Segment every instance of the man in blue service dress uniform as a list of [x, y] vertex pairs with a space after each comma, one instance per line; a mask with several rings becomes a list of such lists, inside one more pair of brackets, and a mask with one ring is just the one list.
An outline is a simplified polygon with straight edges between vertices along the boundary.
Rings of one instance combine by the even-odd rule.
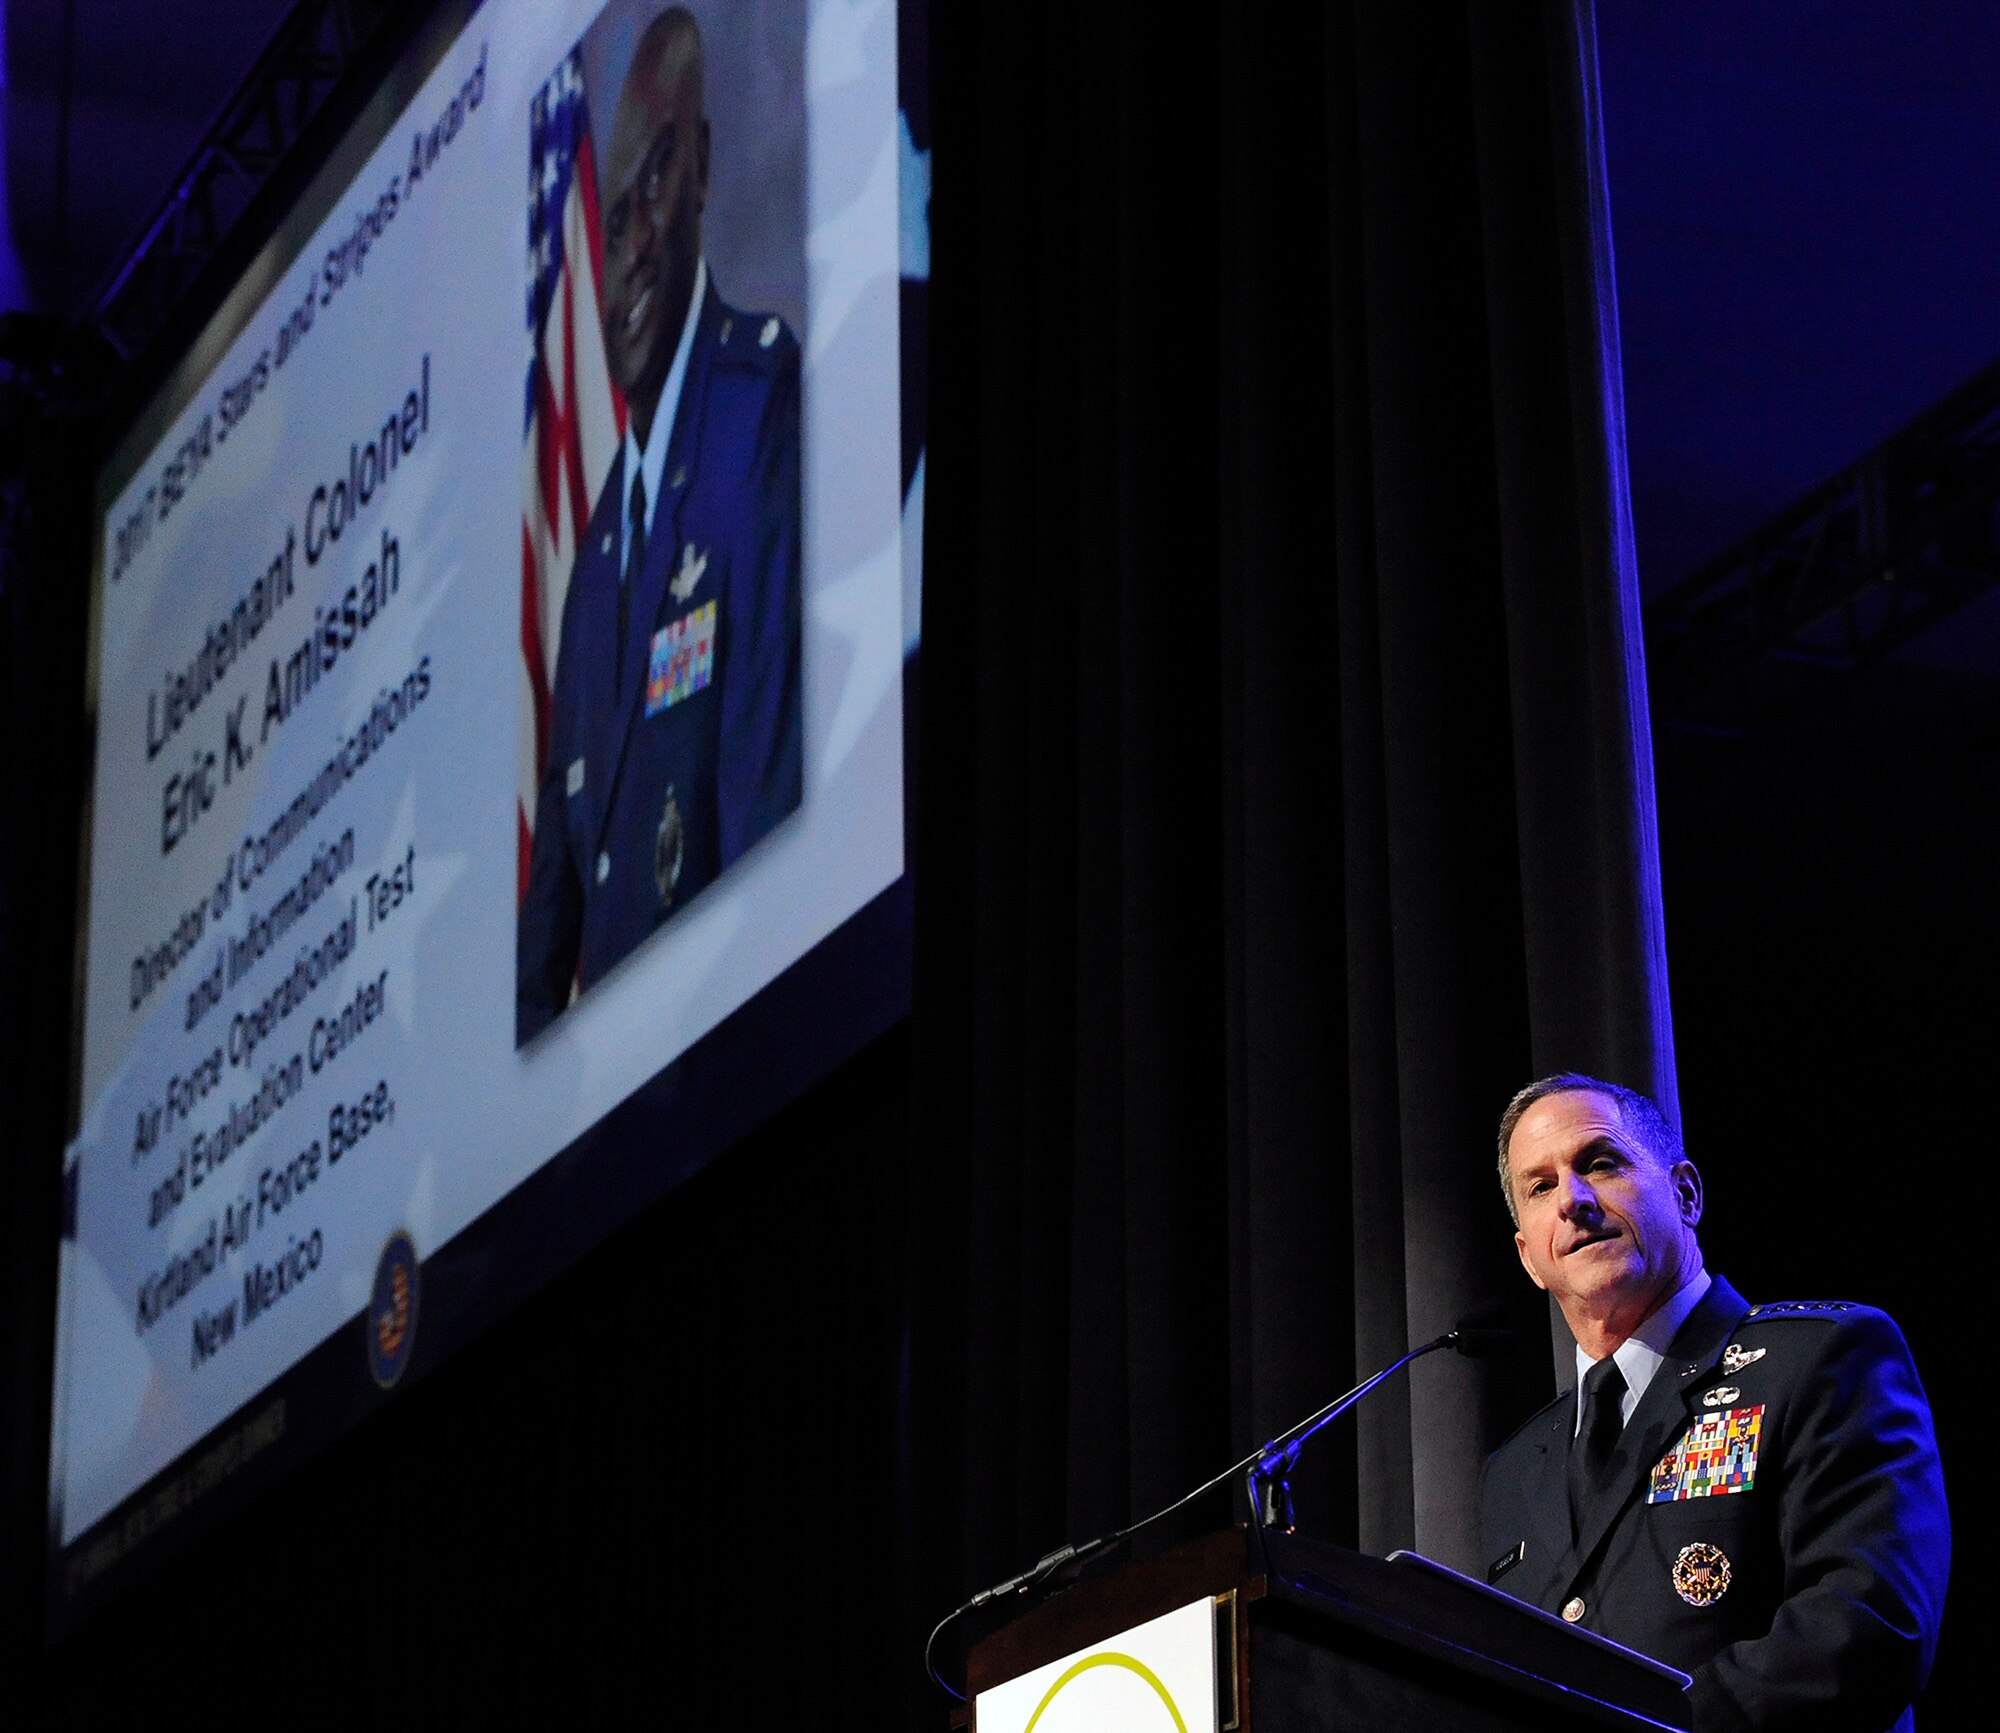
[[516, 976], [516, 1040], [528, 1042], [568, 1005], [572, 981], [585, 990], [797, 805], [801, 794], [798, 342], [779, 317], [726, 307], [702, 257], [702, 209], [708, 198], [708, 116], [702, 95], [702, 40], [691, 15], [677, 7], [654, 20], [634, 50], [604, 159], [604, 349], [629, 414], [626, 436], [579, 545], [564, 608], [548, 754], [538, 792]]
[[1880, 1733], [1914, 1726], [1911, 1707], [1932, 1663], [1950, 1558], [1944, 1489], [1927, 1402], [1901, 1332], [1883, 1312], [1840, 1300], [1751, 1305], [1705, 1269], [1697, 1238], [1702, 1182], [1655, 1105], [1642, 1094], [1571, 1074], [1528, 1086], [1500, 1122], [1500, 1173], [1523, 1266], [1556, 1300], [1576, 1338], [1579, 1381], [1491, 1456], [1481, 1485], [1482, 1534], [1489, 1580], [1505, 1592], [1691, 1673], [1694, 1726], [1703, 1733], [1753, 1729]]
[[517, 1041], [525, 1043], [615, 964], [799, 804], [802, 796], [799, 345], [778, 317], [732, 310], [710, 282], [700, 243], [710, 151], [700, 37], [692, 16], [678, 7], [659, 16], [640, 39], [619, 98], [602, 176], [605, 245], [604, 332], [610, 371], [629, 407], [628, 431], [580, 544], [563, 612], [548, 755], [541, 774], [517, 960]]

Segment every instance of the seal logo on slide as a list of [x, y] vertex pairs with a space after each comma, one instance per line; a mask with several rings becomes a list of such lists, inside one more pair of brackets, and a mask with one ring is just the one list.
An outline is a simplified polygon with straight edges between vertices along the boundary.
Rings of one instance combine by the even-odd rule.
[[419, 1259], [410, 1233], [400, 1229], [389, 1237], [378, 1260], [369, 1305], [364, 1321], [367, 1352], [371, 1374], [382, 1389], [389, 1389], [400, 1379], [410, 1359], [418, 1316], [419, 1288]]

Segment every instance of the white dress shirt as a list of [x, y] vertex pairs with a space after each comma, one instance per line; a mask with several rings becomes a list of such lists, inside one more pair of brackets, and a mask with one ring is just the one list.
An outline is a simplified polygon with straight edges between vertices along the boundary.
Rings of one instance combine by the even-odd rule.
[[651, 546], [651, 535], [661, 490], [661, 479], [706, 287], [706, 258], [698, 260], [696, 277], [679, 341], [658, 401], [643, 452], [637, 445], [629, 415], [621, 453], [625, 495], [619, 514], [619, 573], [625, 573], [629, 554], [631, 477], [636, 473], [644, 478], [647, 546]]
[[[1612, 1352], [1627, 1386], [1621, 1401], [1621, 1425], [1629, 1421], [1646, 1389], [1664, 1361], [1674, 1337], [1712, 1283], [1704, 1267], [1641, 1324], [1636, 1332]], [[1582, 1424], [1583, 1378], [1597, 1361], [1586, 1355], [1580, 1345], [1575, 1349], [1577, 1377], [1575, 1436]]]

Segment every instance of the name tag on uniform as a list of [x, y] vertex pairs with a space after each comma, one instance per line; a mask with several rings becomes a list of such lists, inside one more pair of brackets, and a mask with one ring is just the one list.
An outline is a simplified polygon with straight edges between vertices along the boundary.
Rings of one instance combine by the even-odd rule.
[[1647, 1502], [1653, 1504], [1745, 1492], [1753, 1487], [1756, 1472], [1764, 1406], [1760, 1405], [1703, 1413], [1651, 1472]]
[[651, 640], [644, 716], [650, 718], [708, 687], [713, 674], [716, 603], [712, 600], [664, 627]]

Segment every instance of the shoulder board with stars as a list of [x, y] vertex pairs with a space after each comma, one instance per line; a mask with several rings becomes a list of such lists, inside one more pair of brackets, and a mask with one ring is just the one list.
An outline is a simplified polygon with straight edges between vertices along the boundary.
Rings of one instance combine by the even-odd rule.
[[716, 364], [728, 369], [773, 373], [788, 362], [796, 364], [799, 349], [796, 338], [778, 315], [769, 313], [726, 312], [717, 330], [718, 353]]
[[1791, 1300], [1765, 1303], [1751, 1306], [1744, 1321], [1789, 1317], [1809, 1317], [1850, 1312], [1858, 1309], [1857, 1303], [1843, 1300]]

